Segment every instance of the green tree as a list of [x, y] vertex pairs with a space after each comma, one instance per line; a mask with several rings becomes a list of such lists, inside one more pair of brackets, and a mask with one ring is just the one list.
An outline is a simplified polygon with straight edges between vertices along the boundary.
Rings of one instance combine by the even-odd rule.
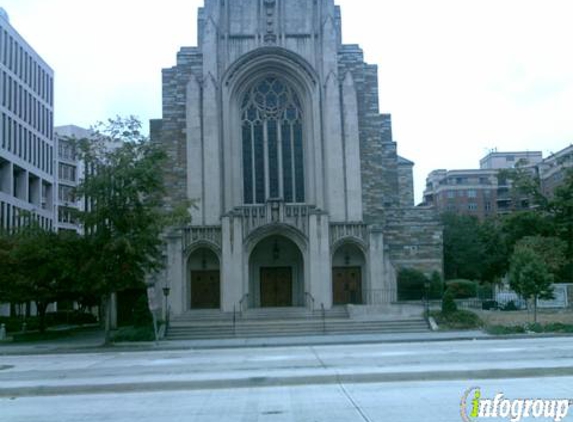
[[[552, 196], [543, 195], [539, 178], [529, 170], [521, 167], [500, 172], [500, 177], [511, 180], [512, 188], [522, 195], [526, 195], [531, 201], [532, 209], [527, 211], [522, 215], [514, 217], [506, 222], [506, 229], [508, 236], [508, 243], [513, 246], [516, 241], [525, 236], [541, 235], [546, 236], [557, 236], [567, 244], [566, 257], [567, 262], [561, 271], [560, 278], [569, 281], [573, 280], [573, 168], [566, 168], [564, 180], [555, 190]], [[565, 156], [564, 160], [571, 159]], [[564, 165], [565, 161], [559, 164]]]
[[515, 244], [521, 239], [525, 237], [538, 236], [550, 237], [555, 235], [555, 226], [553, 217], [538, 209], [528, 210], [511, 213], [504, 216], [501, 223], [501, 228], [506, 246], [509, 251], [513, 251]]
[[504, 234], [502, 229], [502, 225], [499, 219], [490, 218], [482, 222], [479, 229], [479, 236], [484, 252], [482, 259], [481, 274], [480, 280], [494, 283], [498, 282], [508, 271], [510, 254], [509, 253], [509, 248], [505, 240]]
[[526, 248], [534, 252], [541, 260], [547, 268], [550, 273], [555, 276], [559, 273], [566, 262], [566, 250], [567, 246], [565, 242], [556, 237], [532, 236], [527, 236], [518, 241], [515, 246], [516, 249]]
[[444, 294], [442, 301], [442, 313], [445, 315], [451, 315], [455, 313], [458, 309], [454, 299], [454, 296], [453, 292], [449, 289], [448, 288]]
[[74, 251], [71, 246], [72, 238], [65, 232], [57, 233], [45, 230], [33, 223], [19, 229], [11, 237], [12, 246], [10, 250], [10, 257], [12, 264], [11, 279], [7, 288], [9, 301], [16, 303], [35, 302], [38, 314], [40, 332], [46, 331], [45, 318], [47, 308], [50, 304], [67, 297], [75, 280], [74, 276], [75, 272]]
[[162, 169], [166, 154], [141, 133], [141, 123], [131, 116], [125, 119], [119, 118], [97, 126], [92, 139], [79, 140], [78, 144], [87, 170], [86, 175], [78, 190], [78, 195], [87, 199], [87, 210], [78, 216], [86, 232], [83, 239], [82, 290], [89, 295], [101, 296], [105, 316], [106, 342], [110, 341], [110, 298], [113, 293], [129, 288], [144, 287], [145, 275], [160, 270], [162, 263], [162, 233], [167, 225], [174, 223], [174, 212], [166, 212], [163, 206], [165, 189]]
[[534, 322], [537, 323], [537, 299], [553, 299], [553, 290], [552, 286], [553, 280], [553, 276], [550, 272], [548, 267], [540, 256], [532, 249], [524, 245], [516, 247], [511, 259], [510, 270], [509, 275], [511, 288], [527, 300], [533, 300], [534, 310]]
[[442, 215], [442, 220], [444, 227], [444, 258], [445, 280], [462, 278], [467, 279], [481, 279], [483, 268], [483, 263], [485, 256], [485, 247], [480, 236], [480, 223], [478, 219], [474, 217], [454, 214], [452, 213], [446, 213]]
[[523, 238], [535, 236], [552, 237], [555, 233], [553, 219], [549, 216], [536, 210], [526, 210], [524, 211], [516, 211], [495, 219], [490, 219], [483, 222], [481, 229], [480, 234], [485, 250], [482, 269], [482, 280], [488, 281], [494, 283], [504, 276], [509, 271], [510, 259], [516, 244]]
[[14, 245], [13, 239], [9, 236], [7, 232], [0, 230], [0, 303], [7, 303], [12, 301], [12, 291], [11, 286], [15, 269], [12, 252]]
[[555, 190], [555, 193], [549, 205], [549, 210], [554, 219], [556, 235], [566, 242], [566, 262], [561, 273], [561, 278], [569, 282], [573, 282], [573, 167], [566, 172], [564, 183]]

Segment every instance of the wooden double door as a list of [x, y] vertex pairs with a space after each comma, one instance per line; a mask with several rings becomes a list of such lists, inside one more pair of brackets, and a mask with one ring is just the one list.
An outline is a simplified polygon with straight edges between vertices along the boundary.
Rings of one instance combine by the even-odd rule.
[[191, 309], [220, 309], [220, 274], [218, 270], [206, 270], [204, 271], [191, 271]]
[[333, 301], [334, 305], [357, 304], [362, 304], [362, 286], [361, 267], [335, 267], [333, 270]]
[[260, 273], [260, 289], [261, 307], [289, 307], [293, 306], [293, 290], [292, 267], [281, 267], [279, 268], [261, 268]]

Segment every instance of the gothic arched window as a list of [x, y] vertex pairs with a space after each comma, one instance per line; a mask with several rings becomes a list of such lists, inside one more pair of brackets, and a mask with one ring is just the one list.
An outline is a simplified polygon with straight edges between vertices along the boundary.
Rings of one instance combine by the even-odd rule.
[[279, 78], [267, 77], [255, 85], [246, 93], [241, 106], [243, 158], [243, 187], [245, 204], [262, 204], [268, 199], [281, 199], [288, 203], [305, 203], [302, 115], [301, 103], [293, 89]]

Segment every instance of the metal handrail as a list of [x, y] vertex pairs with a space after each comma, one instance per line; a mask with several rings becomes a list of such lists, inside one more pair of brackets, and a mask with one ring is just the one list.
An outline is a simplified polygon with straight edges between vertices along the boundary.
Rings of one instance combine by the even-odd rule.
[[309, 298], [311, 302], [311, 311], [314, 312], [315, 308], [315, 298], [313, 296], [310, 292], [305, 292], [305, 298], [306, 296], [308, 300]]
[[234, 305], [233, 308], [233, 317], [232, 321], [233, 325], [233, 334], [236, 335], [236, 305]]
[[244, 310], [246, 304], [249, 297], [249, 293], [245, 293], [239, 302], [239, 312], [241, 316], [242, 317]]
[[321, 303], [322, 324], [323, 326], [323, 334], [326, 334], [326, 312], [325, 308], [324, 303]]

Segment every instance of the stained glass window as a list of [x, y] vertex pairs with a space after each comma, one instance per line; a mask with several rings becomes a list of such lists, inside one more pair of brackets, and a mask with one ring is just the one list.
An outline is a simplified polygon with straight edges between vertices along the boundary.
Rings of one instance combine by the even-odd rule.
[[268, 77], [252, 87], [245, 96], [242, 103], [243, 180], [244, 200], [245, 204], [262, 204], [268, 199], [282, 199], [288, 203], [305, 203], [305, 197], [302, 110], [297, 94], [285, 82], [275, 77]]

